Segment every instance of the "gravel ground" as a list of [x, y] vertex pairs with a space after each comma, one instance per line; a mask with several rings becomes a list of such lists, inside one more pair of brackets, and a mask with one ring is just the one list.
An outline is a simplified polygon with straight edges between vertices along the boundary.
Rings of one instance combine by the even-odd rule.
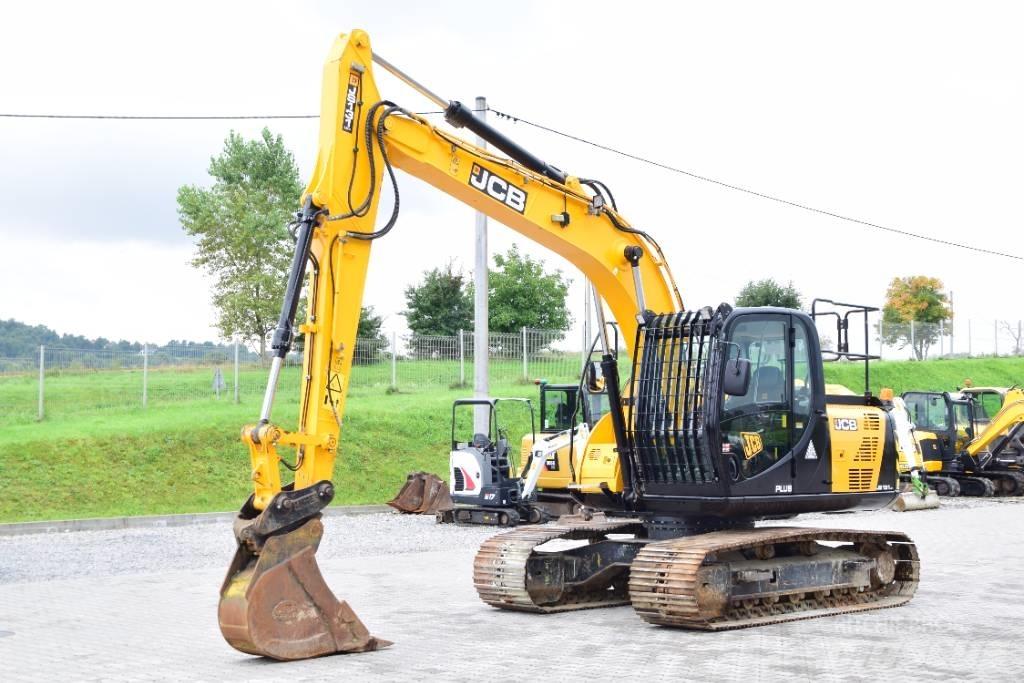
[[[185, 570], [212, 567], [226, 568], [235, 550], [235, 542], [229, 524], [204, 523], [191, 526], [99, 531], [82, 531], [0, 537], [0, 584], [39, 581], [88, 576], [111, 576]], [[329, 516], [324, 518], [325, 531], [317, 556], [321, 562], [339, 559], [478, 547], [482, 541], [495, 533], [494, 528], [469, 528], [437, 524], [432, 516], [381, 513], [355, 516]]]
[[224, 643], [216, 624], [217, 590], [234, 548], [228, 524], [0, 537], [0, 679], [5, 681], [72, 680], [317, 680], [562, 680], [580, 678], [679, 679], [876, 681], [908, 676], [928, 680], [1023, 680], [1024, 664], [1013, 639], [1020, 629], [1024, 587], [1015, 577], [1024, 562], [1024, 499], [944, 500], [942, 509], [904, 514], [888, 512], [806, 516], [792, 522], [798, 525], [902, 530], [917, 542], [922, 560], [922, 581], [915, 599], [903, 607], [719, 633], [703, 633], [645, 625], [628, 606], [541, 616], [495, 610], [479, 602], [471, 583], [471, 562], [477, 545], [496, 530], [436, 525], [432, 518], [386, 514], [328, 518], [319, 561], [328, 585], [352, 606], [374, 634], [396, 643], [383, 651], [281, 664], [241, 654]]

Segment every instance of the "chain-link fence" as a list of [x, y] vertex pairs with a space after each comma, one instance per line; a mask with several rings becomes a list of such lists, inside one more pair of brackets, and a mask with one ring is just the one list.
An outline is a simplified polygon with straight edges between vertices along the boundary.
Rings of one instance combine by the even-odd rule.
[[895, 323], [879, 322], [874, 327], [874, 333], [880, 345], [882, 358], [890, 360], [916, 359], [921, 360], [940, 358], [997, 356], [1024, 356], [1024, 320], [958, 320], [936, 323], [911, 322], [907, 323]]
[[[0, 358], [0, 418], [9, 424], [115, 408], [147, 407], [200, 400], [238, 402], [263, 395], [267, 379], [267, 365], [245, 345], [150, 345], [111, 350], [40, 348], [36, 357]], [[470, 330], [453, 336], [433, 336], [384, 334], [375, 339], [357, 339], [349, 387], [473, 387], [474, 339]], [[582, 352], [564, 349], [565, 333], [559, 331], [524, 329], [515, 334], [491, 334], [488, 345], [490, 381], [498, 385], [541, 378], [566, 381], [578, 378], [582, 361]], [[302, 370], [302, 353], [292, 353], [281, 375], [279, 396], [297, 396]]]

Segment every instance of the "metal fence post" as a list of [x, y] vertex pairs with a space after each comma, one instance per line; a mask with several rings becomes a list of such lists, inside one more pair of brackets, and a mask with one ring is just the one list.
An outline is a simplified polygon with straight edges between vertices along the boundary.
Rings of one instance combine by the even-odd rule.
[[38, 405], [38, 420], [44, 420], [44, 397], [45, 393], [44, 389], [45, 381], [45, 346], [41, 345], [39, 352], [39, 382]]
[[459, 328], [458, 333], [458, 342], [460, 365], [460, 385], [465, 385], [465, 354], [463, 330]]
[[397, 337], [396, 332], [393, 331], [391, 337], [392, 362], [391, 367], [391, 388], [397, 388]]
[[237, 339], [234, 344], [234, 403], [238, 404], [240, 402], [239, 391], [239, 344]]
[[147, 408], [148, 402], [148, 344], [143, 344], [143, 371], [142, 394], [142, 405], [143, 409]]
[[524, 382], [528, 380], [528, 361], [527, 338], [527, 328], [524, 326], [521, 331], [522, 337], [522, 351], [523, 373]]

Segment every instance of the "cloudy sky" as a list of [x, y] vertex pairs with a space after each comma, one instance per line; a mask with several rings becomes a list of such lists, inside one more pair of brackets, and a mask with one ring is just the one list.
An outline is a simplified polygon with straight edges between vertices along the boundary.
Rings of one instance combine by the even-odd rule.
[[[163, 3], [9, 3], [0, 10], [0, 113], [241, 115], [317, 113], [322, 63], [335, 35], [357, 27], [369, 30], [375, 49], [444, 96], [469, 102], [483, 94], [492, 106], [579, 136], [723, 181], [882, 225], [1022, 255], [1020, 196], [1024, 178], [1024, 41], [1020, 40], [1021, 12], [1018, 3], [634, 2], [432, 2], [217, 3], [178, 1]], [[0, 118], [0, 315], [76, 334], [155, 341], [216, 338], [206, 280], [188, 264], [193, 247], [177, 221], [175, 195], [180, 184], [207, 182], [206, 167], [231, 128], [251, 137], [265, 124], [284, 136], [305, 176], [316, 154], [316, 121], [61, 121]], [[690, 306], [729, 301], [749, 278], [791, 279], [803, 294], [879, 304], [893, 275], [930, 274], [944, 279], [961, 319], [1024, 318], [1024, 306], [1002, 282], [1020, 273], [1020, 261], [921, 242], [782, 205], [599, 151], [525, 126], [502, 122], [501, 128], [552, 163], [576, 175], [600, 178], [610, 185], [625, 216], [660, 239]], [[376, 246], [366, 297], [401, 332], [402, 290], [423, 270], [453, 259], [468, 271], [473, 259], [473, 211], [402, 174], [403, 210], [397, 228]], [[386, 75], [377, 75], [383, 95], [417, 111], [432, 105]], [[583, 302], [579, 276], [568, 263], [529, 248], [574, 279], [573, 303]], [[499, 251], [521, 237], [492, 221], [491, 243]]]

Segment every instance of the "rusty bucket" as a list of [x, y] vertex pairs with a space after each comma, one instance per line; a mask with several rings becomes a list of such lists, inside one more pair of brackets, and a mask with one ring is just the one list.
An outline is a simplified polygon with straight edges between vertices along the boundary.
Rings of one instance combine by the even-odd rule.
[[265, 538], [256, 550], [251, 542], [241, 541], [227, 576], [222, 586], [218, 614], [221, 631], [228, 643], [240, 651], [281, 660], [295, 660], [332, 654], [375, 650], [392, 644], [371, 635], [346, 602], [338, 600], [325, 583], [315, 559], [315, 554], [322, 536], [323, 526], [318, 515], [293, 530]]
[[446, 482], [434, 474], [420, 471], [409, 474], [405, 483], [396, 496], [387, 504], [403, 513], [418, 514], [434, 514], [439, 511], [451, 509], [453, 505]]

